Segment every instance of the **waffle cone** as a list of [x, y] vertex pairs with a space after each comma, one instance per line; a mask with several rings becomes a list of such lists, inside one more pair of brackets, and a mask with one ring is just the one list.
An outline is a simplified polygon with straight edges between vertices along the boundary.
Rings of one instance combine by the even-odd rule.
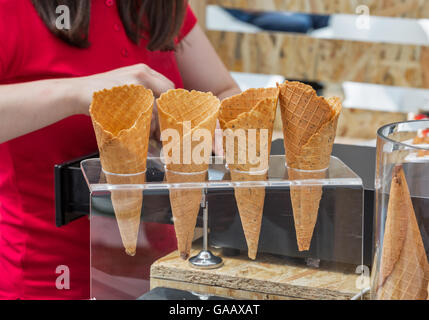
[[[216, 127], [220, 104], [219, 100], [210, 93], [205, 93], [194, 91], [190, 92], [182, 89], [176, 89], [163, 94], [157, 101], [160, 125], [162, 136], [168, 131], [178, 133], [178, 140], [163, 141], [164, 148], [167, 149], [168, 155], [172, 160], [175, 156], [181, 156], [172, 163], [167, 163], [167, 171], [166, 178], [169, 183], [202, 182], [206, 180], [212, 149], [212, 140]], [[202, 189], [171, 189], [170, 194], [170, 199], [179, 251], [182, 258], [186, 260], [189, 256], [202, 195]], [[202, 141], [193, 141], [194, 135], [204, 131], [211, 136]], [[191, 124], [188, 129], [184, 128], [185, 123]], [[199, 160], [194, 157], [195, 153], [201, 156]]]
[[[194, 189], [170, 189], [170, 202], [172, 210], [174, 224], [178, 245], [179, 255], [186, 260], [189, 256], [193, 240], [197, 217], [201, 207], [202, 189], [196, 188]], [[197, 183], [206, 181], [208, 172], [192, 174], [181, 174], [169, 171], [166, 171], [166, 178], [169, 183]]]
[[304, 170], [320, 170], [328, 168], [335, 138], [338, 120], [342, 109], [340, 99], [335, 97], [328, 99], [322, 97], [318, 97], [313, 88], [299, 82], [287, 82], [279, 86], [280, 90], [280, 107], [282, 114], [286, 155], [288, 167]]
[[413, 207], [405, 175], [402, 167], [399, 166], [394, 169], [387, 214], [380, 267], [380, 272], [378, 279], [377, 299], [384, 300], [423, 300], [427, 299], [428, 295], [427, 289], [429, 280], [429, 265], [416, 217]]
[[[235, 197], [241, 220], [248, 248], [248, 255], [250, 259], [255, 260], [257, 255], [263, 212], [265, 196], [265, 187], [254, 187], [250, 188], [242, 187], [235, 187]], [[267, 179], [267, 173], [260, 175], [253, 175], [248, 173], [231, 170], [231, 175], [232, 181], [263, 181]]]
[[[190, 92], [183, 89], [175, 89], [163, 94], [157, 101], [161, 133], [173, 132], [178, 133], [178, 139], [169, 141], [163, 141], [164, 148], [169, 152], [168, 156], [172, 157], [176, 155], [178, 159], [172, 163], [167, 163], [167, 169], [173, 171], [186, 173], [207, 171], [212, 151], [212, 143], [216, 127], [220, 104], [219, 99], [212, 94], [195, 91]], [[208, 133], [212, 136], [202, 141], [192, 141], [195, 136], [199, 132], [204, 132]], [[201, 155], [200, 159], [194, 158], [194, 153]], [[189, 130], [183, 127], [190, 123]]]
[[[297, 239], [297, 242], [299, 251], [309, 251], [315, 226], [317, 221], [319, 205], [322, 195], [322, 186], [314, 185], [315, 186], [305, 185], [300, 186], [291, 186], [290, 190], [291, 194], [291, 200], [293, 209], [294, 221]], [[321, 171], [305, 172], [290, 168], [288, 168], [289, 180], [299, 180], [322, 179], [326, 178], [326, 171]]]
[[[111, 198], [123, 245], [124, 245], [127, 255], [134, 256], [136, 253], [137, 243], [141, 217], [141, 212], [143, 200], [143, 194], [141, 190], [115, 190], [111, 192]], [[144, 173], [133, 176], [117, 176], [106, 174], [106, 178], [109, 184], [116, 185], [126, 185], [145, 184], [145, 173]]]
[[[106, 178], [109, 184], [139, 184], [144, 183], [149, 139], [151, 121], [154, 98], [152, 92], [141, 86], [135, 86], [131, 85], [105, 90], [95, 93], [91, 104], [90, 111], [100, 153], [100, 158], [103, 169], [106, 173]], [[127, 254], [135, 256], [142, 204], [142, 192], [134, 190], [123, 191], [113, 190], [111, 197], [122, 240]]]
[[[342, 108], [340, 99], [335, 97], [328, 99], [318, 96], [312, 87], [299, 82], [286, 82], [279, 86], [280, 92], [280, 106], [283, 124], [286, 159], [288, 168], [316, 172], [307, 175], [309, 180], [316, 178], [321, 174], [320, 170], [328, 169], [336, 133], [338, 121]], [[314, 227], [317, 217], [319, 205], [322, 194], [322, 188], [318, 186], [291, 188], [291, 197], [294, 216], [297, 234], [298, 246], [300, 251], [309, 250]], [[292, 177], [301, 175], [296, 172], [288, 173]]]
[[[224, 132], [224, 149], [226, 156], [226, 160], [230, 169], [248, 172], [253, 170], [258, 171], [266, 170], [268, 167], [269, 158], [271, 147], [273, 131], [279, 92], [277, 88], [270, 88], [268, 89], [250, 89], [240, 94], [224, 100], [221, 105], [219, 116], [219, 120], [221, 127]], [[240, 131], [241, 129], [247, 140], [243, 143], [234, 136]], [[261, 142], [262, 130], [267, 130], [267, 140]], [[256, 131], [254, 136], [248, 132], [253, 129]], [[249, 154], [248, 150], [255, 150], [255, 152]]]
[[[221, 105], [219, 120], [221, 127], [224, 132], [224, 149], [227, 162], [231, 172], [231, 181], [257, 181], [266, 180], [274, 123], [279, 91], [276, 87], [268, 89], [250, 89], [240, 94], [224, 100]], [[254, 260], [257, 254], [265, 196], [265, 187], [247, 188], [235, 187], [235, 196], [248, 248], [248, 257]], [[235, 138], [236, 130], [242, 130], [245, 141]], [[266, 141], [263, 141], [261, 132], [262, 128], [266, 130]], [[251, 129], [256, 129], [253, 136], [249, 133]], [[258, 170], [265, 174], [256, 174]], [[248, 150], [254, 150], [253, 154]]]

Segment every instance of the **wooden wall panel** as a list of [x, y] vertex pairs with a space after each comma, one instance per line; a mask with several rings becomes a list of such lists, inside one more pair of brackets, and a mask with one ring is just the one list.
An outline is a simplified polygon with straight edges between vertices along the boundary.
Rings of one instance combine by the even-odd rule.
[[428, 48], [415, 45], [407, 45], [324, 39], [315, 38], [304, 35], [281, 33], [239, 33], [209, 30], [207, 34], [217, 51], [228, 68], [232, 71], [269, 74], [279, 74], [291, 79], [340, 83], [346, 81], [351, 81], [419, 88], [429, 88]]
[[189, 0], [189, 3], [198, 19], [199, 24], [202, 29], [205, 30], [206, 28], [206, 14], [207, 0]]
[[369, 7], [371, 15], [378, 16], [403, 17], [414, 18], [429, 18], [429, 1], [425, 0], [321, 0], [232, 0], [207, 0], [209, 4], [220, 5], [225, 7], [272, 11], [278, 10], [283, 11], [303, 12], [321, 14], [343, 13], [350, 14], [357, 14], [356, 9], [361, 5], [365, 5]]

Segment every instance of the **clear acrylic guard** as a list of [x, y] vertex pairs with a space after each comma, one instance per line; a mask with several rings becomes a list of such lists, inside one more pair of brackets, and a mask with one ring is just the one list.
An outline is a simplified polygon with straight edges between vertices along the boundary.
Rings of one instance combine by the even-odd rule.
[[[164, 180], [164, 165], [160, 158], [149, 158], [147, 163], [146, 182], [142, 184], [122, 184], [114, 185], [108, 184], [99, 159], [85, 160], [80, 164], [91, 193], [90, 235], [91, 239], [91, 297], [97, 299], [137, 299], [151, 290], [150, 271], [153, 263], [171, 253], [177, 249], [169, 199], [169, 190], [203, 189], [207, 194], [207, 201], [209, 208], [209, 246], [242, 250], [247, 258], [247, 248], [234, 198], [234, 188], [265, 188], [266, 194], [258, 254], [271, 254], [284, 256], [284, 263], [291, 261], [307, 264], [312, 263], [318, 266], [321, 259], [320, 268], [333, 269], [343, 268], [348, 273], [354, 274], [357, 267], [363, 265], [363, 191], [362, 180], [349, 168], [337, 158], [333, 157], [324, 178], [304, 180], [289, 180], [284, 156], [271, 156], [267, 181], [232, 182], [229, 171], [222, 158], [214, 157], [209, 168], [207, 181], [202, 183], [169, 183]], [[299, 252], [297, 248], [290, 197], [290, 187], [314, 187], [321, 186], [323, 191], [318, 220], [309, 252]], [[123, 246], [111, 201], [111, 193], [116, 190], [121, 191], [141, 191], [143, 195], [143, 204], [136, 256], [131, 257], [126, 254]], [[195, 234], [195, 239], [201, 238], [203, 222], [201, 218], [201, 209]]]

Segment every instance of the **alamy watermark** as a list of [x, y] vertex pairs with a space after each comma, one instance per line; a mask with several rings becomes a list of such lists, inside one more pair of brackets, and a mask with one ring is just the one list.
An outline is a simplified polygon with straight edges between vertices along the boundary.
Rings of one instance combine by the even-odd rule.
[[69, 30], [71, 29], [70, 10], [68, 6], [64, 5], [60, 5], [56, 7], [56, 13], [59, 15], [56, 20], [55, 24], [57, 29], [62, 30]]
[[369, 267], [364, 265], [361, 265], [357, 267], [355, 273], [361, 275], [357, 278], [356, 283], [356, 288], [360, 290], [362, 290], [366, 289], [370, 287], [370, 269]]
[[[181, 132], [175, 129], [166, 129], [161, 132], [161, 141], [165, 143], [161, 153], [161, 158], [166, 165], [172, 164], [177, 165], [187, 165], [194, 164], [198, 165], [205, 164], [211, 164], [212, 158], [211, 159], [213, 137], [211, 132], [206, 129], [201, 129], [191, 130], [191, 121], [187, 121], [182, 124], [182, 128]], [[234, 129], [236, 130], [229, 129], [225, 130], [216, 130], [215, 139], [217, 145], [224, 144], [225, 157], [227, 164], [248, 164], [254, 166], [251, 171], [255, 172], [265, 170], [268, 166], [269, 152], [268, 148], [269, 142], [269, 129]], [[216, 141], [221, 138], [223, 141]]]
[[371, 26], [370, 12], [370, 8], [368, 6], [364, 5], [359, 5], [356, 9], [356, 14], [359, 15], [356, 20], [356, 28], [359, 30], [370, 30]]
[[55, 285], [58, 290], [70, 290], [70, 270], [68, 266], [64, 265], [61, 265], [56, 268], [55, 272], [58, 276], [59, 275], [56, 279]]

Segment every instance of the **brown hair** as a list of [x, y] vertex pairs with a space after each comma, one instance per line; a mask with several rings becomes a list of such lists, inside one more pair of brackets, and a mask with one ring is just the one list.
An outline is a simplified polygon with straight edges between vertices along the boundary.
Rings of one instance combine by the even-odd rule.
[[[146, 49], [153, 51], [159, 50], [164, 51], [170, 51], [175, 49], [175, 39], [178, 35], [182, 26], [186, 11], [187, 1], [183, 0], [117, 0], [117, 8], [125, 30], [128, 36], [134, 43], [138, 44], [142, 38], [150, 40]], [[71, 45], [82, 48], [86, 48], [90, 45], [88, 38], [91, 4], [91, 0], [32, 0], [33, 5], [41, 18], [52, 33]], [[56, 12], [56, 8], [60, 5], [66, 5], [70, 11], [70, 30], [56, 28], [56, 21], [59, 15]]]

